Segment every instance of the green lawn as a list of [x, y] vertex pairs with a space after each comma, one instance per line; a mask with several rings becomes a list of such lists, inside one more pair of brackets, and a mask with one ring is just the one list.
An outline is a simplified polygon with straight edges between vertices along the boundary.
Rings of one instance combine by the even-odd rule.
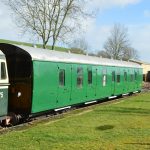
[[[22, 42], [12, 41], [8, 40], [0, 39], [0, 43], [6, 43], [13, 44], [22, 45], [29, 46], [33, 46], [33, 44], [29, 43]], [[55, 50], [62, 51], [68, 51], [68, 49], [67, 48], [59, 47], [55, 47]], [[42, 48], [42, 45], [40, 44], [35, 45], [39, 48]], [[48, 44], [47, 49], [50, 49], [51, 51], [51, 45], [50, 47]]]
[[150, 149], [150, 93], [143, 93], [136, 96], [132, 96], [125, 99], [119, 102], [115, 102], [110, 104], [93, 106], [88, 109], [84, 110], [76, 110], [64, 115], [64, 117], [57, 119], [42, 122], [24, 129], [10, 132], [6, 134], [0, 135], [0, 149], [10, 149], [45, 150], [106, 150], [139, 150]]

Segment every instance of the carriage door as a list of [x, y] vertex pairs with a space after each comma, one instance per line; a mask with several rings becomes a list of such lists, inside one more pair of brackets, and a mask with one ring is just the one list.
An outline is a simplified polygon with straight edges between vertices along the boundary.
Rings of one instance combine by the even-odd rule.
[[137, 90], [138, 88], [138, 82], [137, 78], [138, 74], [138, 72], [135, 68], [134, 73], [135, 85], [134, 89]]
[[128, 91], [128, 84], [129, 86], [128, 81], [128, 76], [127, 72], [128, 74], [127, 70], [124, 70], [124, 83], [123, 87], [124, 93], [127, 93]]
[[115, 93], [115, 84], [116, 78], [116, 74], [113, 68], [112, 73], [112, 81], [111, 90], [111, 94], [114, 95]]
[[87, 79], [88, 77], [87, 86], [87, 98], [90, 100], [95, 99], [96, 95], [96, 90], [97, 76], [97, 70], [96, 66], [89, 66], [87, 69], [87, 77], [88, 75]]
[[57, 106], [60, 107], [66, 106], [70, 104], [70, 100], [71, 86], [71, 65], [67, 64], [59, 64], [58, 67], [58, 91], [57, 102]]

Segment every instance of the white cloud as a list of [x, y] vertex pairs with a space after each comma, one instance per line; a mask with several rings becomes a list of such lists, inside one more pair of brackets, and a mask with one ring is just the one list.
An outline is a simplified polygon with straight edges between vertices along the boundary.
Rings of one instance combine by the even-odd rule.
[[93, 25], [90, 26], [92, 27], [88, 27], [88, 32], [86, 33], [86, 37], [90, 46], [91, 46], [91, 50], [94, 51], [99, 51], [103, 49], [103, 45], [110, 33], [111, 26], [107, 25], [97, 26], [96, 25], [93, 21]]
[[8, 8], [4, 5], [1, 3], [0, 4], [0, 38], [2, 39], [6, 38], [4, 39], [11, 39], [16, 38], [16, 34], [14, 30], [15, 30], [14, 24], [12, 20], [11, 21], [11, 17], [8, 11]]
[[29, 40], [26, 38], [28, 37], [22, 36], [20, 31], [17, 27], [14, 22], [14, 19], [12, 19], [13, 16], [12, 15], [7, 6], [6, 6], [2, 3], [0, 3], [0, 39], [16, 40], [17, 41], [24, 41], [28, 42]]
[[[134, 47], [137, 51], [138, 49], [139, 55], [141, 60], [145, 61], [150, 62], [150, 40], [149, 42], [150, 36], [150, 24], [137, 24], [135, 25], [128, 25], [128, 32], [129, 38], [131, 42], [133, 48]], [[89, 45], [91, 45], [92, 50], [96, 51], [103, 50], [103, 46], [106, 40], [110, 34], [110, 31], [112, 27], [113, 26], [109, 25], [96, 26], [93, 22], [93, 26], [91, 23], [91, 28], [88, 29], [90, 29], [86, 35], [87, 39], [88, 39]]]
[[[150, 36], [150, 24], [145, 24], [141, 25], [135, 24], [137, 25], [131, 25], [127, 26], [129, 30], [128, 30], [130, 38], [134, 48], [138, 49], [142, 60], [150, 62], [150, 46], [149, 42]], [[110, 33], [110, 29], [113, 27], [110, 25], [98, 25], [96, 24], [96, 20], [86, 20], [84, 24], [84, 26], [86, 34], [86, 38], [92, 50], [101, 50], [103, 49], [103, 45]], [[30, 39], [24, 37], [20, 38], [19, 34], [20, 35], [19, 31], [16, 27], [12, 20], [12, 19], [8, 10], [5, 6], [0, 3], [0, 38], [13, 40], [22, 41], [20, 40], [29, 41]], [[135, 4], [141, 1], [139, 0], [93, 0], [92, 2], [94, 7], [96, 6], [97, 8], [102, 9], [106, 9], [117, 6], [118, 7], [124, 7], [130, 4]], [[150, 17], [150, 11], [145, 9], [144, 13], [145, 17]], [[78, 34], [77, 36], [82, 36]]]
[[143, 60], [149, 62], [150, 62], [150, 39], [149, 41], [150, 37], [150, 24], [142, 24], [140, 25], [133, 25], [129, 26], [129, 31], [130, 37], [132, 40], [133, 47], [137, 49], [139, 52], [141, 60]]
[[[86, 31], [86, 38], [88, 39], [90, 46], [91, 44], [91, 49], [96, 50], [102, 50], [103, 48], [104, 43], [109, 35], [112, 27], [111, 25], [98, 25], [97, 26], [96, 21], [86, 20], [85, 23], [87, 27]], [[124, 7], [128, 5], [135, 4], [139, 3], [141, 0], [92, 0], [89, 6], [90, 8], [92, 7], [99, 10], [100, 12], [106, 9], [109, 9], [113, 7]]]

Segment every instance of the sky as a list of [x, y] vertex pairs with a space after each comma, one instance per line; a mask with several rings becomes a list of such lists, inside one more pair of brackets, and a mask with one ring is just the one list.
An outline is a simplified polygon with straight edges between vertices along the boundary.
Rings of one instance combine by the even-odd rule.
[[[96, 51], [103, 50], [103, 46], [105, 42], [110, 34], [110, 31], [115, 23], [118, 23], [123, 25], [128, 28], [128, 33], [129, 39], [131, 42], [132, 47], [139, 51], [140, 60], [150, 63], [150, 0], [92, 0], [89, 9], [93, 8], [97, 10], [96, 17], [92, 19], [84, 21], [83, 19], [83, 22], [85, 22], [85, 30], [84, 34], [85, 38], [89, 44], [91, 51]], [[12, 15], [8, 8], [1, 3], [0, 4], [0, 39], [5, 39], [18, 41], [31, 42], [37, 42], [32, 39], [32, 38], [25, 35], [21, 34], [19, 28], [17, 28], [14, 22], [13, 16]]]

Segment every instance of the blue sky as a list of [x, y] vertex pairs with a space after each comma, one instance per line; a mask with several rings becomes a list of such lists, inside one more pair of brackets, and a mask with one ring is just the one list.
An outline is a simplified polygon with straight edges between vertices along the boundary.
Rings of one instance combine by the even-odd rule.
[[[84, 34], [85, 38], [88, 42], [91, 48], [91, 50], [96, 51], [101, 50], [103, 49], [103, 45], [110, 33], [110, 31], [114, 23], [119, 23], [127, 27], [128, 28], [128, 32], [129, 38], [133, 47], [139, 51], [140, 59], [144, 61], [146, 61], [150, 63], [150, 0], [92, 0], [89, 8], [88, 9], [94, 8], [99, 10], [95, 19], [83, 21], [85, 26], [84, 30], [85, 30]], [[5, 7], [1, 2], [0, 5], [0, 39], [6, 39], [19, 41], [32, 42], [37, 42], [30, 37], [20, 34], [20, 30], [16, 27], [14, 21], [12, 20], [12, 16], [7, 7]], [[76, 37], [80, 36], [77, 33]]]
[[149, 23], [148, 15], [146, 18], [145, 11], [149, 11], [148, 13], [150, 13], [150, 2], [149, 0], [142, 0], [137, 3], [134, 3], [129, 5], [123, 6], [125, 7], [113, 6], [112, 8], [106, 9], [97, 16], [97, 23], [102, 24], [112, 24], [114, 22], [119, 22], [127, 25], [130, 24], [138, 24], [142, 22], [143, 23]]

